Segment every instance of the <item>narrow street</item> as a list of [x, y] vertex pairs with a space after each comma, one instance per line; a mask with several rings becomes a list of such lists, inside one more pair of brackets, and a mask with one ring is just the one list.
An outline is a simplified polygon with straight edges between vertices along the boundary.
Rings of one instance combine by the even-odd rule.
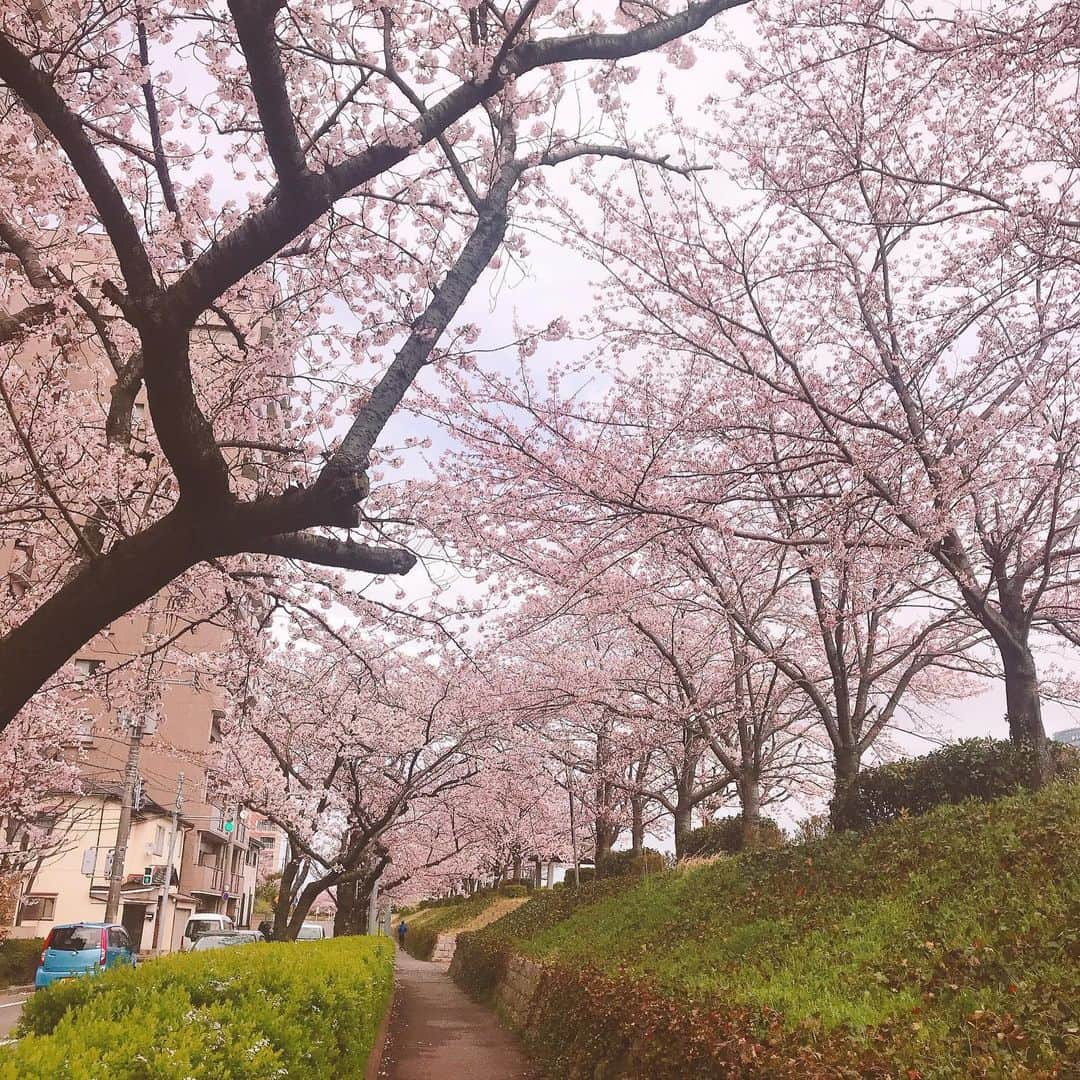
[[417, 961], [399, 948], [396, 961], [396, 989], [388, 1043], [379, 1076], [388, 1080], [451, 1080], [456, 1077], [471, 1080], [524, 1080], [535, 1075], [513, 1036], [501, 1026], [492, 1012], [473, 1001], [449, 979], [446, 965]]
[[7, 1040], [17, 1024], [22, 1012], [22, 1006], [29, 996], [26, 991], [14, 993], [0, 993], [0, 1041]]

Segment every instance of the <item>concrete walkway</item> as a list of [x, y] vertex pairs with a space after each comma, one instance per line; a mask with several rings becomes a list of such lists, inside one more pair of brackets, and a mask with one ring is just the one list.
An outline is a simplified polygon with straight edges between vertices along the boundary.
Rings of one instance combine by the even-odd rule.
[[396, 961], [396, 990], [388, 1042], [379, 1076], [388, 1080], [525, 1080], [536, 1076], [511, 1034], [501, 1027], [491, 1011], [475, 1003], [449, 979], [447, 965], [417, 961], [399, 948]]

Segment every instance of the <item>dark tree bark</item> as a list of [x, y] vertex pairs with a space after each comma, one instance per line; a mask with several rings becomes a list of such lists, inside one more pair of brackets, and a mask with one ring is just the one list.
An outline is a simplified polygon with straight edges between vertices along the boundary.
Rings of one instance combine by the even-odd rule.
[[[227, 466], [194, 391], [189, 350], [191, 333], [202, 316], [232, 287], [298, 238], [340, 200], [404, 161], [414, 151], [410, 141], [377, 141], [346, 160], [316, 172], [308, 163], [290, 100], [275, 25], [283, 4], [235, 0], [230, 5], [266, 148], [276, 171], [277, 186], [265, 203], [193, 258], [188, 268], [166, 287], [157, 277], [138, 222], [79, 114], [62, 98], [60, 84], [0, 30], [0, 81], [54, 138], [78, 176], [111, 243], [124, 285], [107, 282], [106, 294], [141, 338], [142, 373], [155, 432], [178, 482], [181, 497], [174, 511], [156, 524], [77, 565], [57, 592], [0, 642], [0, 731], [55, 671], [96, 634], [198, 562], [227, 554], [273, 551], [327, 565], [373, 572], [369, 551], [327, 550], [324, 536], [303, 534], [307, 529], [358, 525], [358, 505], [367, 494], [366, 468], [375, 440], [506, 235], [509, 194], [527, 164], [510, 161], [477, 205], [477, 226], [404, 344], [352, 424], [340, 446], [311, 487], [241, 505], [230, 493]], [[627, 31], [534, 39], [520, 23], [500, 48], [484, 79], [463, 81], [429, 106], [419, 99], [412, 129], [419, 146], [440, 138], [455, 123], [534, 70], [578, 61], [623, 59], [651, 51], [688, 34], [745, 0], [698, 0], [681, 11]], [[44, 313], [29, 311], [0, 325], [0, 336], [17, 334]], [[162, 143], [152, 94], [147, 99], [155, 149]], [[580, 148], [540, 160], [549, 165], [588, 151]], [[164, 183], [167, 205], [177, 206], [167, 177]], [[37, 272], [25, 254], [21, 258], [31, 280]], [[401, 554], [401, 573], [415, 561]], [[159, 153], [153, 164], [160, 176], [164, 163]], [[19, 237], [8, 245], [19, 256]]]

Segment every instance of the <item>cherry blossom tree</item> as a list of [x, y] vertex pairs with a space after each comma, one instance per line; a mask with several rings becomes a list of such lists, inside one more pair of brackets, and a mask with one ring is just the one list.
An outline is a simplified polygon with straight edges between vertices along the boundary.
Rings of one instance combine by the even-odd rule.
[[[421, 370], [472, 338], [470, 327], [442, 342], [464, 299], [504, 242], [523, 247], [511, 223], [515, 198], [542, 192], [545, 168], [589, 155], [650, 156], [604, 136], [605, 116], [619, 113], [621, 85], [635, 74], [623, 61], [659, 49], [680, 65], [693, 59], [683, 39], [741, 0], [702, 0], [674, 8], [625, 2], [610, 19], [568, 3], [358, 4], [244, 0], [153, 5], [85, 0], [69, 6], [11, 0], [0, 15], [0, 240], [12, 270], [0, 321], [3, 488], [0, 517], [6, 547], [17, 546], [21, 594], [5, 607], [0, 640], [0, 717], [6, 724], [79, 646], [178, 578], [245, 553], [381, 575], [405, 573], [415, 561], [378, 513], [379, 433]], [[597, 103], [572, 119], [564, 96], [570, 71], [577, 70]], [[350, 311], [356, 330], [341, 334], [342, 312]]]
[[[655, 729], [643, 735], [641, 746], [664, 747], [675, 786], [670, 806], [684, 833], [692, 807], [705, 804], [726, 782], [739, 789], [753, 829], [764, 746], [778, 750], [777, 766], [797, 747], [810, 773], [827, 747], [840, 795], [851, 785], [863, 757], [899, 716], [918, 719], [919, 707], [970, 693], [982, 630], [964, 615], [938, 563], [877, 527], [877, 504], [806, 451], [806, 430], [753, 411], [758, 390], [751, 381], [730, 377], [722, 366], [670, 354], [629, 374], [611, 371], [611, 387], [592, 400], [576, 372], [555, 367], [545, 388], [527, 377], [498, 379], [466, 370], [448, 373], [447, 391], [426, 404], [454, 429], [460, 443], [438, 480], [439, 497], [461, 499], [440, 523], [458, 520], [458, 546], [477, 566], [501, 575], [500, 601], [518, 600], [540, 623], [600, 612], [637, 637], [631, 671], [650, 672], [653, 661], [666, 671], [664, 718], [682, 717], [680, 739], [666, 742]], [[589, 683], [586, 671], [549, 680], [567, 698]], [[721, 774], [697, 791], [698, 766], [707, 759], [722, 764]], [[473, 496], [480, 475], [492, 479], [481, 501]], [[574, 652], [574, 646], [548, 644], [544, 653]], [[684, 756], [672, 771], [672, 751], [681, 742]]]
[[758, 37], [740, 47], [733, 105], [717, 98], [706, 112], [707, 128], [683, 136], [723, 167], [698, 182], [694, 198], [660, 177], [650, 191], [612, 185], [603, 190], [605, 221], [580, 233], [610, 276], [608, 348], [683, 355], [732, 374], [729, 400], [754, 438], [791, 434], [782, 462], [762, 454], [760, 467], [818, 501], [814, 544], [837, 532], [856, 507], [873, 525], [871, 544], [930, 555], [950, 583], [949, 591], [995, 646], [1001, 662], [1010, 734], [1040, 750], [1040, 776], [1048, 767], [1033, 638], [1044, 631], [1072, 640], [1078, 527], [1074, 344], [1077, 310], [1075, 147], [1062, 111], [1072, 109], [1074, 64], [1062, 30], [1065, 10], [954, 7], [918, 20], [900, 3], [806, 6], [780, 2], [757, 10]]

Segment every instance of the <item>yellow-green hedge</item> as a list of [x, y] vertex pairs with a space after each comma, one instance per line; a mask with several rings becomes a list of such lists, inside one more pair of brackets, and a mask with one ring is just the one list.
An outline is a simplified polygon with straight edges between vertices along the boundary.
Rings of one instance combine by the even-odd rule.
[[363, 1074], [393, 987], [392, 947], [386, 939], [351, 937], [318, 942], [254, 944], [176, 956], [59, 983], [34, 995], [25, 1008], [18, 1043], [0, 1052], [0, 1080], [39, 1078], [69, 1080], [230, 1080], [234, 1078], [308, 1080]]

